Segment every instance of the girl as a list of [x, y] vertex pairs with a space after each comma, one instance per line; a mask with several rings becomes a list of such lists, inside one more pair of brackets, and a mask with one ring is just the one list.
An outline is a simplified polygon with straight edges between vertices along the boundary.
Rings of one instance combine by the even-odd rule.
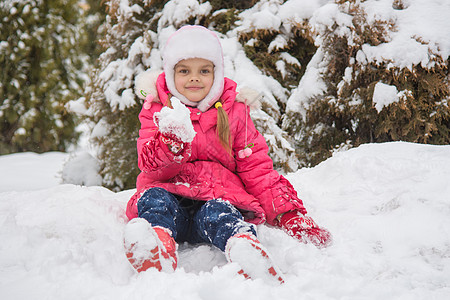
[[153, 268], [166, 271], [174, 271], [177, 265], [177, 242], [209, 243], [224, 251], [228, 261], [238, 263], [242, 269], [238, 272], [246, 277], [263, 278], [283, 282], [282, 274], [270, 258], [267, 251], [257, 239], [254, 224], [266, 223], [283, 228], [290, 235], [303, 242], [311, 242], [320, 247], [328, 245], [332, 239], [329, 232], [317, 226], [310, 217], [305, 216], [306, 211], [291, 184], [273, 169], [273, 164], [268, 155], [268, 146], [250, 118], [248, 106], [244, 102], [252, 102], [252, 98], [240, 94], [237, 98], [236, 83], [225, 77], [222, 50], [219, 39], [212, 31], [200, 26], [184, 26], [169, 38], [163, 52], [163, 73], [157, 75], [145, 72], [136, 82], [137, 93], [146, 100], [139, 116], [141, 127], [137, 144], [139, 168], [141, 172], [137, 179], [137, 191], [127, 204], [127, 215], [131, 220], [125, 228], [125, 245], [128, 259], [138, 272]]

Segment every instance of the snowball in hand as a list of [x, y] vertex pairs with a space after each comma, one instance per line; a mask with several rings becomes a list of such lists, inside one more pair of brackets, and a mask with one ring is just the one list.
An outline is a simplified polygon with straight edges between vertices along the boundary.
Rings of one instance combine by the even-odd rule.
[[188, 108], [183, 104], [176, 97], [172, 97], [171, 101], [173, 109], [166, 106], [162, 108], [160, 112], [154, 113], [154, 120], [156, 124], [158, 124], [160, 132], [165, 135], [169, 135], [175, 136], [183, 142], [188, 143], [192, 142], [196, 134], [194, 128], [190, 119], [190, 112]]

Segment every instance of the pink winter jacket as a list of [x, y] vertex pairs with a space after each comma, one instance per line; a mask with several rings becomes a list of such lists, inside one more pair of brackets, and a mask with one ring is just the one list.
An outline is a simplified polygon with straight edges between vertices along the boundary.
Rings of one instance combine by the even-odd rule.
[[[273, 169], [273, 163], [268, 154], [268, 147], [263, 137], [256, 129], [244, 104], [236, 101], [236, 83], [225, 77], [224, 91], [221, 97], [224, 110], [228, 113], [232, 145], [232, 157], [223, 149], [216, 134], [217, 110], [213, 107], [203, 113], [196, 108], [188, 107], [191, 113], [191, 118], [196, 135], [191, 145], [178, 156], [169, 151], [168, 146], [161, 142], [158, 128], [153, 120], [153, 114], [160, 111], [168, 98], [168, 91], [165, 81], [165, 76], [163, 72], [159, 77], [156, 84], [159, 98], [161, 102], [153, 103], [150, 109], [142, 109], [139, 116], [141, 127], [137, 144], [138, 158], [138, 164], [141, 171], [137, 179], [137, 191], [128, 202], [126, 214], [131, 219], [138, 216], [137, 201], [144, 191], [153, 187], [161, 187], [174, 194], [191, 199], [203, 201], [220, 198], [228, 201], [240, 210], [248, 222], [259, 224], [265, 221], [272, 225], [277, 224], [276, 215], [293, 210], [298, 210], [306, 215], [306, 210], [293, 187], [286, 179]], [[253, 143], [251, 156], [244, 158], [238, 158], [238, 151], [245, 148], [246, 144]]]

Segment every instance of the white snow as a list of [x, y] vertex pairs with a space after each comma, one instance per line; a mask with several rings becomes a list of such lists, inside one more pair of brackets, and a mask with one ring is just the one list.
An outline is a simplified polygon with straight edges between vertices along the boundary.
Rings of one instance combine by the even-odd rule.
[[311, 18], [315, 11], [322, 6], [328, 2], [328, 0], [290, 0], [285, 2], [285, 3], [281, 5], [278, 13], [281, 19], [288, 21], [292, 23], [301, 23], [303, 20]]
[[58, 183], [59, 171], [68, 155], [56, 152], [38, 155], [31, 153], [14, 154], [0, 157], [0, 293], [3, 299], [257, 299], [449, 299], [450, 290], [450, 146], [436, 146], [397, 142], [381, 144], [368, 144], [346, 151], [335, 153], [333, 157], [313, 168], [302, 169], [288, 176], [316, 222], [330, 230], [334, 237], [334, 244], [328, 248], [320, 250], [311, 245], [300, 244], [278, 229], [262, 225], [257, 227], [260, 240], [285, 274], [286, 285], [277, 287], [259, 280], [245, 280], [236, 274], [239, 267], [235, 264], [228, 264], [222, 252], [207, 245], [194, 246], [183, 244], [179, 246], [179, 268], [172, 274], [149, 271], [139, 274], [134, 273], [125, 256], [123, 248], [123, 232], [126, 224], [125, 205], [134, 190], [115, 193], [101, 187], [85, 187]]
[[388, 85], [381, 82], [378, 82], [375, 86], [373, 94], [373, 98], [372, 100], [374, 105], [378, 112], [382, 112], [380, 111], [386, 106], [399, 101], [399, 97], [398, 92], [396, 86]]
[[66, 183], [70, 183], [80, 185], [89, 186], [102, 185], [102, 178], [99, 174], [100, 168], [100, 164], [95, 157], [86, 151], [80, 151], [72, 154], [70, 156], [64, 163], [64, 167], [61, 172], [61, 176], [62, 182]]
[[174, 0], [167, 3], [164, 7], [161, 18], [158, 22], [159, 26], [165, 27], [171, 24], [178, 26], [182, 25], [185, 20], [190, 18], [199, 16], [208, 15], [212, 8], [211, 4], [208, 2], [201, 4], [196, 0]]
[[[316, 52], [307, 66], [304, 74], [300, 82], [298, 87], [292, 90], [292, 94], [287, 103], [286, 112], [295, 111], [301, 112], [303, 119], [305, 119], [306, 115], [306, 110], [308, 107], [308, 99], [318, 96], [326, 92], [327, 87], [325, 82], [321, 76], [325, 67], [323, 50], [320, 47]], [[303, 105], [299, 105], [300, 102]]]
[[179, 138], [182, 142], [187, 143], [192, 142], [196, 134], [190, 118], [190, 112], [188, 108], [178, 99], [175, 97], [171, 97], [171, 102], [173, 109], [166, 106], [162, 108], [160, 112], [154, 113], [155, 124], [158, 124], [159, 130], [162, 134], [173, 135]]
[[434, 64], [433, 56], [438, 54], [445, 59], [450, 55], [450, 41], [448, 37], [450, 34], [450, 24], [447, 19], [450, 14], [450, 2], [446, 0], [415, 0], [401, 1], [405, 3], [405, 9], [401, 10], [397, 10], [393, 9], [391, 0], [372, 1], [368, 1], [364, 5], [369, 17], [380, 20], [389, 19], [395, 19], [396, 30], [391, 33], [391, 41], [379, 45], [374, 47], [367, 45], [362, 48], [369, 60], [378, 63], [387, 62], [391, 62], [391, 65], [401, 68], [412, 68], [412, 65], [420, 65], [425, 68], [432, 68]]
[[59, 184], [59, 175], [58, 173], [61, 169], [61, 167], [68, 155], [60, 152], [48, 152], [43, 154], [29, 153], [18, 153], [0, 156], [0, 192], [9, 191], [18, 191], [42, 189], [55, 186]]
[[[254, 279], [262, 279], [265, 283], [278, 285], [283, 280], [283, 276], [277, 265], [272, 262], [270, 252], [261, 244], [256, 243], [250, 238], [243, 236], [238, 237], [233, 237], [228, 240], [224, 254], [230, 263], [235, 263], [249, 276]], [[272, 269], [276, 272], [276, 276], [268, 271]]]
[[127, 249], [132, 249], [133, 258], [138, 262], [142, 261], [149, 257], [149, 252], [159, 246], [157, 241], [155, 238], [155, 232], [149, 222], [142, 218], [136, 218], [127, 223], [124, 230], [124, 244]]
[[280, 17], [277, 16], [278, 7], [280, 4], [280, 0], [264, 0], [259, 2], [251, 8], [246, 10], [240, 14], [240, 20], [235, 23], [239, 24], [241, 28], [244, 28], [249, 31], [254, 30], [264, 29], [279, 28], [282, 22]]

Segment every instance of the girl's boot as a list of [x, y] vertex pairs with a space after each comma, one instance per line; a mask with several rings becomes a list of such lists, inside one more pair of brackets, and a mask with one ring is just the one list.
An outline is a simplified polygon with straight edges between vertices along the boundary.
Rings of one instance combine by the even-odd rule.
[[239, 264], [242, 269], [238, 273], [242, 275], [246, 278], [254, 278], [252, 279], [260, 278], [269, 281], [281, 283], [285, 283], [281, 272], [270, 258], [267, 251], [253, 234], [249, 233], [242, 233], [232, 236], [228, 241], [225, 250], [225, 254], [228, 261]]
[[155, 268], [160, 271], [173, 272], [177, 266], [177, 245], [171, 235], [170, 230], [162, 227], [152, 227], [149, 222], [141, 218], [134, 218], [126, 226], [124, 236], [124, 244], [126, 252], [126, 255], [132, 266], [139, 272], [145, 271], [150, 268]]

